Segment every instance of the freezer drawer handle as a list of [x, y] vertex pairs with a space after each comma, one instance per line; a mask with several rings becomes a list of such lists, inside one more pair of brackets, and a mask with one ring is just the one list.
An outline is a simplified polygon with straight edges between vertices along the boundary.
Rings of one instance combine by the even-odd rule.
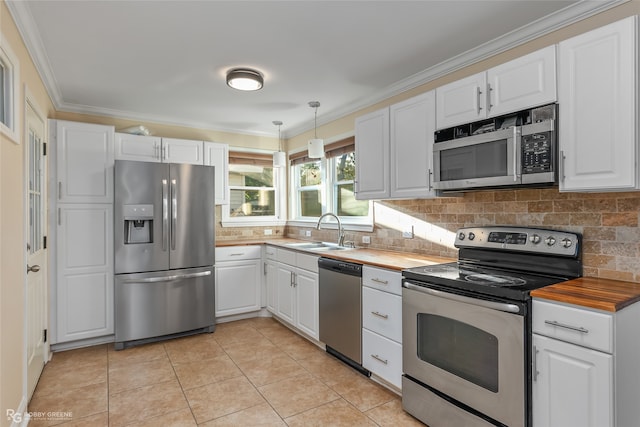
[[420, 286], [414, 285], [405, 281], [402, 287], [430, 295], [455, 301], [474, 305], [495, 310], [519, 314], [521, 309], [517, 305], [483, 300], [445, 292]]
[[567, 329], [575, 331], [586, 334], [590, 333], [589, 332], [589, 330], [583, 327], [578, 327], [565, 324], [552, 320], [553, 321], [545, 320], [544, 323], [553, 326]]
[[139, 279], [127, 279], [123, 280], [123, 283], [150, 283], [165, 282], [183, 279], [187, 279], [207, 276], [211, 275], [211, 271], [203, 271], [205, 272], [192, 273], [180, 275], [176, 275], [160, 277], [155, 277]]

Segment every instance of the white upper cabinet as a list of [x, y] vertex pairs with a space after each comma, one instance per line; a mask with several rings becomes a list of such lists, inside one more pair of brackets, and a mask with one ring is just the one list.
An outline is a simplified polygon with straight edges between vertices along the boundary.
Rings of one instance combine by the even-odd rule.
[[356, 199], [362, 200], [390, 198], [389, 154], [390, 150], [389, 117], [389, 108], [384, 108], [355, 119], [355, 132], [356, 180], [355, 184], [356, 194]]
[[357, 118], [355, 123], [356, 135], [356, 199], [423, 198], [435, 197], [435, 193], [431, 186], [432, 154], [435, 126], [435, 93], [431, 91]]
[[140, 135], [134, 135], [123, 133], [115, 133], [115, 158], [119, 160], [128, 160], [150, 162], [161, 162], [161, 138], [157, 137]]
[[440, 129], [480, 120], [486, 117], [485, 104], [486, 106], [486, 73], [482, 72], [462, 79], [440, 87], [436, 88], [436, 102], [437, 128]]
[[119, 160], [129, 160], [151, 162], [194, 164], [200, 165], [204, 164], [204, 145], [202, 141], [187, 140], [183, 139], [164, 138], [149, 136], [118, 133], [115, 139], [115, 158]]
[[512, 112], [554, 102], [557, 98], [556, 93], [556, 51], [555, 46], [550, 46], [490, 69], [487, 73], [487, 91], [488, 95], [487, 112], [488, 117], [503, 115]]
[[204, 147], [202, 141], [198, 141], [169, 138], [162, 138], [162, 161], [166, 163], [177, 163], [203, 165], [204, 163]]
[[229, 204], [228, 195], [228, 145], [226, 144], [211, 142], [204, 142], [204, 165], [215, 167], [215, 205]]
[[559, 105], [560, 191], [585, 191], [630, 190], [639, 188], [638, 176], [637, 107], [637, 22], [633, 16], [561, 42], [559, 46], [558, 66], [559, 74], [558, 93]]
[[476, 74], [440, 87], [436, 89], [436, 127], [440, 129], [509, 113], [556, 101], [556, 86], [555, 45], [540, 50], [492, 68], [487, 71]]
[[435, 126], [435, 93], [431, 91], [392, 106], [390, 106], [390, 157], [391, 161], [390, 174], [391, 179], [390, 190], [391, 198], [420, 198], [435, 197], [435, 192], [431, 186], [432, 163]]
[[113, 177], [114, 155], [113, 147], [114, 133], [114, 128], [109, 126], [63, 121], [56, 121], [58, 202], [63, 203], [113, 203]]

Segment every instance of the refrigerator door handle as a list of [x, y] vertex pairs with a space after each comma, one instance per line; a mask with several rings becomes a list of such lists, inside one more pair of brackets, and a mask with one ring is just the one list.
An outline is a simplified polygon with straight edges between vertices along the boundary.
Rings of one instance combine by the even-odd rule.
[[163, 179], [162, 182], [162, 250], [165, 251], [167, 250], [168, 229], [168, 183], [166, 179]]
[[176, 246], [175, 237], [177, 222], [177, 183], [176, 179], [171, 179], [171, 201], [172, 205], [171, 210], [172, 211], [171, 218], [171, 228], [170, 232], [171, 240], [171, 250], [175, 250]]
[[211, 271], [203, 271], [203, 272], [184, 274], [168, 276], [156, 277], [137, 279], [126, 279], [122, 280], [122, 283], [151, 283], [164, 282], [194, 278], [208, 276], [212, 274]]

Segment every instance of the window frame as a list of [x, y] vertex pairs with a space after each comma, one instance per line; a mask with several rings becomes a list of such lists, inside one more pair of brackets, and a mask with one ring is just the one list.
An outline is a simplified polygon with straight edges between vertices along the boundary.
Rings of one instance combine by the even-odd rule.
[[[336, 212], [338, 195], [336, 191], [338, 184], [353, 182], [355, 187], [355, 180], [344, 180], [338, 181], [336, 176], [336, 161], [337, 157], [324, 157], [320, 159], [308, 159], [311, 161], [298, 164], [290, 165], [290, 180], [291, 186], [289, 194], [291, 202], [290, 205], [290, 216], [289, 225], [305, 227], [314, 226], [317, 222], [319, 217], [305, 217], [300, 215], [300, 199], [299, 194], [301, 190], [299, 183], [299, 169], [301, 165], [315, 161], [320, 161], [321, 169], [321, 181], [322, 213], [332, 212]], [[373, 217], [373, 201], [369, 201], [369, 215], [357, 217], [351, 216], [340, 216], [341, 223], [346, 230], [355, 231], [373, 231], [374, 218]], [[337, 228], [337, 223], [333, 218], [328, 218], [323, 223], [323, 227], [330, 228]]]
[[[281, 196], [287, 193], [284, 184], [286, 175], [282, 168], [272, 166], [273, 172], [273, 187], [234, 186], [229, 182], [228, 190], [230, 199], [232, 190], [238, 189], [249, 190], [273, 190], [275, 201], [275, 215], [263, 216], [231, 216], [231, 200], [221, 208], [222, 218], [221, 225], [224, 227], [240, 227], [263, 226], [281, 226], [286, 224], [286, 218], [282, 218], [284, 212], [286, 214], [286, 198]], [[230, 147], [230, 152], [237, 151], [260, 154], [264, 155], [267, 152], [260, 150], [241, 150], [236, 147]], [[254, 165], [249, 162], [238, 164]], [[230, 166], [227, 174], [232, 174]]]
[[18, 107], [19, 93], [19, 80], [20, 72], [19, 63], [16, 56], [7, 44], [2, 42], [6, 40], [4, 37], [0, 37], [0, 62], [3, 64], [4, 72], [0, 83], [3, 87], [3, 96], [0, 100], [3, 104], [3, 108], [4, 112], [0, 118], [0, 134], [4, 135], [16, 144], [20, 144], [19, 131], [20, 115], [20, 111]]

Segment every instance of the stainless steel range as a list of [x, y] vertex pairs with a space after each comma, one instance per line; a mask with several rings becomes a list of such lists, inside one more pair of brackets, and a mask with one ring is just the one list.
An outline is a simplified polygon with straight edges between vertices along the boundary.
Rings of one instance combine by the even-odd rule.
[[531, 422], [531, 309], [530, 290], [582, 276], [581, 234], [552, 230], [516, 227], [471, 227], [458, 230], [454, 245], [460, 249], [458, 262], [403, 270], [403, 406], [405, 410], [432, 427], [447, 426], [529, 426]]

